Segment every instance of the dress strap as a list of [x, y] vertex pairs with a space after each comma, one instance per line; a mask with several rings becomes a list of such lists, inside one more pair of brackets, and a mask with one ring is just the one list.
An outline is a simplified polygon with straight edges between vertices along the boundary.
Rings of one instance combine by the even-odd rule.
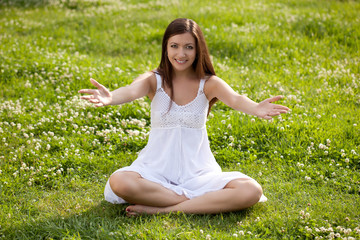
[[157, 81], [157, 90], [159, 90], [162, 86], [162, 80], [160, 74], [157, 72], [155, 72], [155, 74]]
[[203, 91], [206, 79], [205, 81], [205, 79], [201, 79], [200, 81], [199, 88], [199, 93], [205, 92], [204, 91], [204, 89]]

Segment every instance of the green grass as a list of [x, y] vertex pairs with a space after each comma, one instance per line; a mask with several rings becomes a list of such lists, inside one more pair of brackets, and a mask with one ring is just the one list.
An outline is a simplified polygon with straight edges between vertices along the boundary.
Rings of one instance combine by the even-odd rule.
[[[223, 0], [207, 2], [199, 0], [186, 1], [94, 0], [0, 0], [0, 238], [7, 239], [264, 239], [316, 239], [337, 236], [346, 239], [360, 239], [360, 108], [360, 3], [356, 1], [313, 0], [271, 1], [237, 1]], [[139, 74], [157, 67], [160, 59], [162, 34], [169, 22], [178, 17], [192, 18], [200, 25], [205, 35], [213, 60], [217, 75], [227, 81], [237, 91], [257, 101], [280, 94], [286, 97], [279, 102], [293, 109], [290, 113], [268, 122], [233, 111], [221, 103], [217, 103], [210, 114], [207, 128], [211, 147], [219, 163], [225, 171], [240, 171], [254, 178], [262, 185], [268, 201], [239, 212], [213, 215], [191, 215], [175, 214], [127, 218], [124, 213], [125, 206], [109, 204], [103, 200], [103, 189], [107, 179], [115, 169], [131, 164], [137, 153], [146, 145], [150, 122], [149, 100], [145, 98], [130, 104], [95, 109], [79, 99], [77, 90], [90, 87], [89, 78], [93, 77], [112, 90], [129, 83]], [[139, 136], [131, 136], [130, 130], [140, 130]]]

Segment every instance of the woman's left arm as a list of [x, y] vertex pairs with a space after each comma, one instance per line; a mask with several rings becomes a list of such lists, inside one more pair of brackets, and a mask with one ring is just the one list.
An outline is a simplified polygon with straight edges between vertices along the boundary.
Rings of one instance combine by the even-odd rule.
[[283, 96], [277, 96], [270, 98], [266, 99], [259, 103], [253, 101], [244, 95], [240, 95], [233, 90], [226, 82], [216, 76], [211, 76], [206, 82], [204, 90], [207, 97], [210, 100], [214, 98], [217, 98], [225, 104], [230, 107], [236, 110], [252, 115], [269, 120], [271, 120], [273, 116], [276, 116], [289, 111], [289, 107], [284, 106], [271, 103], [280, 100]]

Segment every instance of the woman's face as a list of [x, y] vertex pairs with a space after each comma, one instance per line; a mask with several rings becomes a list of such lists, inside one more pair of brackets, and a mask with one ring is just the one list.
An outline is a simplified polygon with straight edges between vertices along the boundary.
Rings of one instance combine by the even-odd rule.
[[189, 33], [184, 33], [182, 34], [175, 35], [169, 38], [167, 46], [167, 56], [175, 71], [186, 71], [193, 67], [192, 65], [196, 57], [196, 43], [194, 37]]

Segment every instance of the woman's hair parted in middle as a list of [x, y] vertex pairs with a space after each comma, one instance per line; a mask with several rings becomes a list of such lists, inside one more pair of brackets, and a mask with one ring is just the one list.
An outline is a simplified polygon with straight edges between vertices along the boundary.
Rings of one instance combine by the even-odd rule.
[[[173, 86], [172, 82], [173, 76], [173, 69], [171, 64], [167, 56], [167, 47], [169, 38], [175, 35], [189, 33], [194, 37], [196, 44], [196, 57], [194, 62], [192, 66], [196, 74], [199, 79], [203, 79], [207, 75], [216, 75], [214, 68], [211, 61], [210, 56], [205, 40], [204, 36], [198, 24], [194, 21], [190, 19], [184, 18], [178, 18], [171, 22], [168, 26], [164, 34], [162, 42], [162, 49], [160, 65], [157, 69], [163, 80], [163, 85], [166, 84], [166, 86], [170, 88], [171, 92], [171, 99], [173, 99]], [[210, 100], [209, 107], [209, 111], [210, 113], [211, 106], [218, 100], [215, 98]]]

